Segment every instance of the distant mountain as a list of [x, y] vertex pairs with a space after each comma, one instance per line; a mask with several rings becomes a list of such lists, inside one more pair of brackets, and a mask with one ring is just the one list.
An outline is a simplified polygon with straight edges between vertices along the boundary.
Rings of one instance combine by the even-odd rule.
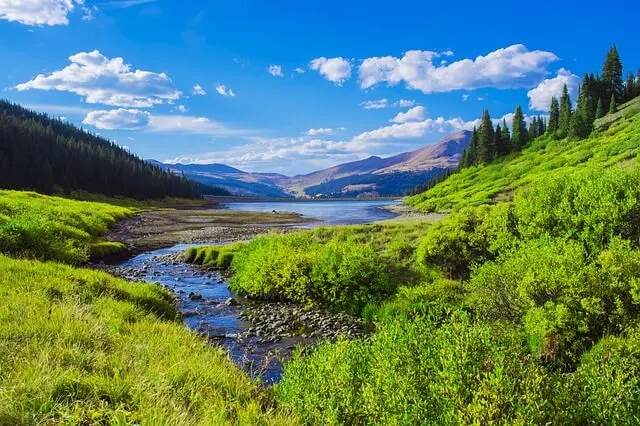
[[183, 174], [188, 178], [209, 185], [221, 187], [237, 195], [269, 197], [309, 197], [324, 196], [328, 197], [389, 196], [403, 195], [408, 190], [433, 178], [458, 165], [464, 151], [468, 145], [471, 135], [470, 131], [462, 131], [448, 136], [433, 144], [411, 152], [402, 153], [388, 158], [373, 156], [365, 159], [342, 164], [308, 174], [291, 177], [275, 173], [250, 173], [222, 164], [168, 164], [155, 161], [149, 161], [153, 164], [179, 174]]
[[402, 153], [388, 158], [382, 158], [374, 156], [366, 159], [338, 165], [330, 168], [305, 175], [300, 175], [290, 178], [286, 187], [291, 192], [297, 195], [316, 196], [320, 195], [329, 196], [356, 196], [362, 194], [378, 195], [382, 196], [401, 195], [418, 184], [423, 183], [453, 167], [457, 166], [470, 140], [471, 132], [465, 130], [450, 135], [433, 144], [411, 152]]
[[235, 195], [246, 196], [267, 197], [282, 198], [293, 197], [282, 188], [289, 178], [284, 175], [273, 173], [250, 173], [222, 164], [171, 164], [163, 163], [153, 160], [148, 162], [178, 174], [182, 174], [189, 179], [205, 184], [223, 188]]

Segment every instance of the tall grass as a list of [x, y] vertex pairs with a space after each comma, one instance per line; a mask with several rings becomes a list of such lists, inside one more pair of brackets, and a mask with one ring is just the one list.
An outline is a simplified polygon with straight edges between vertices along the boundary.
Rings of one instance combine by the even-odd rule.
[[[102, 203], [78, 201], [57, 197], [44, 196], [33, 192], [7, 191], [0, 189], [0, 252], [8, 253], [13, 255], [72, 263], [81, 263], [87, 261], [91, 254], [92, 245], [118, 220], [134, 214], [132, 209]], [[108, 249], [99, 245], [98, 249]]]
[[273, 409], [270, 396], [262, 391], [228, 360], [222, 349], [212, 347], [181, 324], [173, 298], [158, 285], [126, 282], [103, 273], [78, 269], [53, 263], [11, 259], [0, 254], [0, 424], [170, 424], [174, 425], [251, 424], [294, 424], [295, 419], [285, 417]]

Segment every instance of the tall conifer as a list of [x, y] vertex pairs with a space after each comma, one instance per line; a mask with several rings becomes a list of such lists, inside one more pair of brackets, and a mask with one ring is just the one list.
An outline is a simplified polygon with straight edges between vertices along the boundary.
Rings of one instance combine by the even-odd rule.
[[514, 150], [520, 150], [526, 145], [527, 141], [527, 136], [526, 123], [520, 105], [516, 107], [512, 124], [512, 128], [511, 145]]
[[558, 131], [558, 135], [561, 139], [568, 135], [570, 127], [572, 111], [571, 101], [570, 97], [568, 93], [568, 89], [565, 83], [563, 87], [563, 92], [560, 101], [559, 110]]
[[549, 112], [549, 120], [547, 130], [550, 134], [554, 134], [558, 131], [559, 125], [559, 105], [558, 101], [556, 97], [552, 97], [551, 104]]

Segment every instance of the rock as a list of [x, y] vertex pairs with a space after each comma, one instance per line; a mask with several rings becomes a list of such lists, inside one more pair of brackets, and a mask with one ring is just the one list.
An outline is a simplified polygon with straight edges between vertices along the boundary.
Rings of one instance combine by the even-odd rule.
[[240, 303], [235, 299], [231, 297], [225, 301], [225, 305], [230, 306], [240, 306]]
[[188, 297], [192, 300], [203, 300], [203, 296], [201, 294], [193, 292], [191, 292]]

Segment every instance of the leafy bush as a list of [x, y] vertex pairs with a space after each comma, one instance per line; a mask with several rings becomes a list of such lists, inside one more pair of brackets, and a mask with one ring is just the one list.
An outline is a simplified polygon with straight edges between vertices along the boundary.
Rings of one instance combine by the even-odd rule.
[[242, 246], [242, 243], [223, 246], [191, 247], [185, 253], [184, 258], [186, 262], [196, 264], [207, 267], [219, 269], [225, 269], [229, 268], [236, 253]]
[[380, 256], [371, 247], [351, 241], [332, 240], [323, 244], [304, 234], [292, 234], [283, 236], [275, 235], [258, 237], [237, 253], [233, 262], [234, 275], [230, 282], [232, 289], [241, 293], [254, 297], [272, 299], [286, 299], [310, 305], [325, 305], [335, 309], [347, 310], [358, 314], [367, 303], [379, 301], [393, 293], [393, 285], [389, 279]]
[[341, 341], [335, 344], [324, 344], [307, 357], [299, 353], [285, 368], [284, 380], [277, 386], [277, 395], [281, 404], [299, 415], [309, 424], [459, 424], [500, 422], [505, 423], [539, 423], [550, 417], [551, 382], [543, 369], [527, 356], [523, 340], [514, 332], [498, 332], [489, 326], [472, 323], [464, 313], [455, 312], [440, 326], [430, 316], [420, 316], [414, 319], [398, 318], [387, 324], [369, 340]]

